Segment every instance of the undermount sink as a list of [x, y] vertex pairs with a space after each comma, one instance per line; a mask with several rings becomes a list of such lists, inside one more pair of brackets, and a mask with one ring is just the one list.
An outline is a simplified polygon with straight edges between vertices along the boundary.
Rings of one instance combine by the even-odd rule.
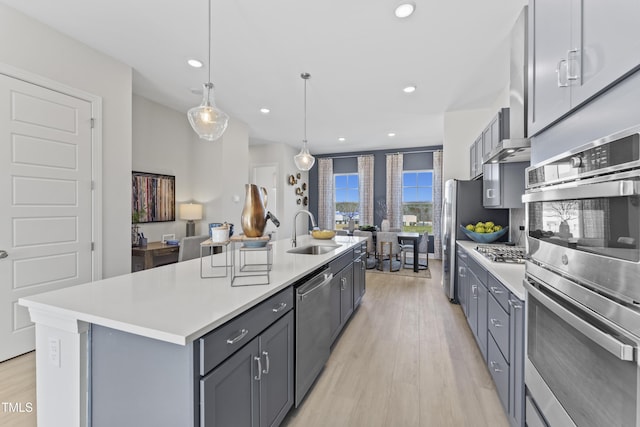
[[334, 250], [340, 247], [340, 245], [307, 245], [304, 246], [293, 248], [287, 251], [288, 253], [301, 254], [306, 254], [315, 255], [324, 254]]

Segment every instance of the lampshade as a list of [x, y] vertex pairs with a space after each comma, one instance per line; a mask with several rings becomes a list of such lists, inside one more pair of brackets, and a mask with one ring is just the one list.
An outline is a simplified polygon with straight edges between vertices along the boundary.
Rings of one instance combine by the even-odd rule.
[[201, 104], [198, 106], [190, 109], [187, 114], [189, 122], [194, 130], [199, 136], [202, 139], [213, 141], [221, 137], [228, 125], [229, 116], [215, 106], [213, 91], [214, 87], [211, 80], [211, 0], [209, 0], [208, 9], [208, 82], [204, 84], [203, 97]]
[[198, 220], [202, 219], [202, 214], [203, 210], [201, 204], [191, 203], [181, 204], [179, 210], [180, 219], [185, 220]]
[[303, 145], [300, 152], [294, 157], [294, 161], [298, 169], [302, 171], [308, 171], [312, 168], [315, 163], [315, 159], [310, 153], [308, 149], [307, 142], [307, 80], [311, 77], [309, 73], [302, 73], [301, 77], [304, 81], [304, 134]]

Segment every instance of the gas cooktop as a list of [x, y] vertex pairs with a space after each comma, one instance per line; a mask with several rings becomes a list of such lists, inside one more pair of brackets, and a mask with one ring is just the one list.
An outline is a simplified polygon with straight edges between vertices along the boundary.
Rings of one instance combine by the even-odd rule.
[[510, 263], [524, 263], [526, 259], [526, 251], [524, 247], [518, 246], [512, 246], [496, 244], [490, 245], [478, 245], [475, 249], [486, 257], [495, 262]]

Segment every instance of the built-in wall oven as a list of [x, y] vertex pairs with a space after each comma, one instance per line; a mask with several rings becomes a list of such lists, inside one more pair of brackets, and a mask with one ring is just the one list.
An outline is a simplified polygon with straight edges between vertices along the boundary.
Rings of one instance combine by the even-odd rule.
[[527, 425], [572, 426], [640, 426], [640, 371], [637, 352], [640, 347], [640, 126], [593, 142], [527, 170], [527, 190], [523, 198], [526, 207], [528, 260], [526, 266], [527, 327], [525, 377], [527, 391], [526, 414]]

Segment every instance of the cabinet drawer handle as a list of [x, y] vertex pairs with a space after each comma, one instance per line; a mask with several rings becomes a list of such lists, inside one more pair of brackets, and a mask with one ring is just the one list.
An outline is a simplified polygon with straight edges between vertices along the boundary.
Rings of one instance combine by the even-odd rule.
[[253, 378], [258, 381], [262, 380], [261, 379], [262, 373], [262, 366], [261, 357], [257, 356], [254, 356], [254, 360], [257, 361], [257, 366], [258, 366], [257, 370], [258, 374]]
[[283, 302], [281, 302], [278, 306], [272, 309], [272, 312], [276, 313], [280, 312], [286, 308], [287, 306], [287, 304]]
[[237, 337], [227, 339], [227, 343], [230, 344], [234, 344], [238, 342], [244, 338], [249, 332], [247, 329], [241, 329], [240, 333], [236, 336]]
[[471, 290], [472, 290], [472, 294], [473, 294], [475, 300], [477, 297], [477, 285], [472, 285]]
[[500, 365], [496, 362], [495, 361], [491, 361], [490, 364], [491, 369], [493, 369], [493, 371], [497, 373], [499, 372], [503, 372], [502, 369], [499, 368]]
[[466, 277], [466, 268], [464, 267], [459, 267], [459, 276], [462, 277]]
[[494, 294], [499, 295], [504, 293], [504, 291], [497, 287], [492, 287], [494, 286], [490, 287], [491, 290]]
[[261, 372], [264, 374], [269, 374], [270, 366], [270, 362], [269, 355], [267, 351], [263, 351], [263, 353], [262, 353], [265, 357], [266, 364], [266, 368]]
[[[556, 70], [557, 76], [557, 86], [560, 88], [569, 86], [568, 82], [563, 83], [561, 78], [562, 72], [561, 74], [562, 64], [564, 63], [566, 67], [567, 63], [567, 59], [561, 59], [558, 63]], [[565, 75], [568, 75], [568, 72], [565, 72]]]
[[486, 190], [486, 198], [489, 199], [495, 198], [495, 190], [491, 188]]
[[508, 304], [515, 310], [523, 308], [521, 307], [523, 306], [519, 303], [513, 300], [508, 300]]
[[490, 322], [495, 328], [501, 327], [503, 326], [498, 319], [496, 319], [492, 318], [491, 320], [490, 318]]
[[579, 79], [579, 74], [572, 74], [571, 71], [571, 61], [572, 63], [571, 57], [573, 54], [577, 54], [580, 50], [573, 48], [575, 49], [568, 50], [567, 53], [567, 68], [566, 77], [568, 81], [574, 81]]

